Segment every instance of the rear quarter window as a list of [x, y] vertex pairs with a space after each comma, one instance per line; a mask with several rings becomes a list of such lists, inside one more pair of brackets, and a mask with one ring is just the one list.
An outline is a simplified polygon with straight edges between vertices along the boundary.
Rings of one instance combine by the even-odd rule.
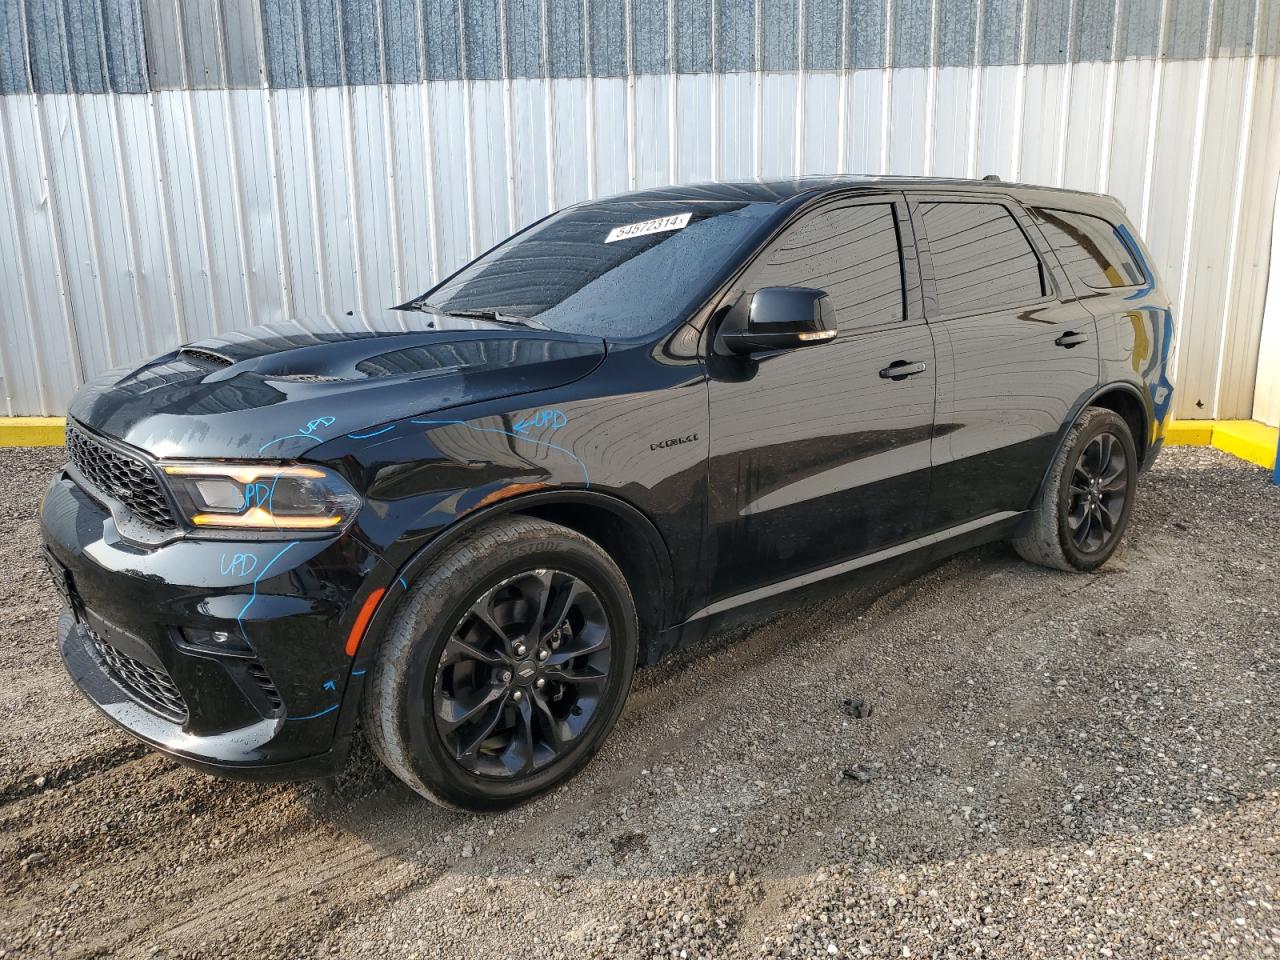
[[1090, 287], [1098, 290], [1138, 286], [1148, 282], [1137, 258], [1114, 224], [1102, 218], [1077, 212], [1045, 208], [1031, 208], [1031, 213], [1065, 269]]

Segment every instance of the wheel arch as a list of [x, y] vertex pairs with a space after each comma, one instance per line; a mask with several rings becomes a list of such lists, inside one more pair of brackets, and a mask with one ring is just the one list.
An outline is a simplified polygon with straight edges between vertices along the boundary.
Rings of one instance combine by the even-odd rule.
[[1099, 386], [1075, 406], [1069, 419], [1062, 424], [1057, 441], [1043, 473], [1031, 503], [1037, 502], [1071, 430], [1086, 410], [1092, 407], [1099, 407], [1111, 410], [1123, 418], [1129, 426], [1138, 452], [1139, 470], [1143, 465], [1151, 440], [1151, 426], [1152, 418], [1140, 390], [1133, 384], [1123, 381], [1115, 381]]
[[[593, 490], [544, 490], [515, 495], [474, 512], [445, 528], [414, 554], [397, 571], [396, 580], [407, 587], [444, 551], [479, 527], [506, 516], [527, 516], [554, 522], [582, 534], [600, 545], [619, 567], [632, 588], [640, 625], [640, 660], [645, 663], [645, 650], [671, 621], [672, 561], [665, 541], [653, 522], [639, 509], [619, 497]], [[405, 592], [396, 590], [380, 604], [361, 644], [360, 659], [366, 664], [375, 654]]]
[[672, 583], [672, 566], [669, 552], [659, 532], [642, 512], [622, 501], [606, 496], [594, 499], [554, 499], [533, 503], [517, 503], [510, 514], [539, 518], [570, 528], [599, 544], [618, 565], [632, 590], [640, 625], [640, 661], [645, 662], [645, 652], [661, 630], [668, 626], [671, 619], [669, 606]]
[[1122, 381], [1103, 386], [1091, 396], [1075, 415], [1074, 422], [1084, 410], [1090, 407], [1099, 407], [1111, 410], [1123, 418], [1130, 428], [1138, 454], [1139, 468], [1143, 468], [1152, 437], [1152, 418], [1142, 395], [1134, 385]]

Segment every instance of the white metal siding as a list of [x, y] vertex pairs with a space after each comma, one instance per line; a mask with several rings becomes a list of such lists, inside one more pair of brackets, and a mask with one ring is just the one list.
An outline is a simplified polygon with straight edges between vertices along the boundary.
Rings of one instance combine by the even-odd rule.
[[1276, 56], [909, 67], [843, 71], [441, 80], [421, 83], [320, 87], [162, 90], [148, 93], [36, 93], [0, 95], [0, 385], [6, 414], [58, 414], [83, 378], [205, 335], [282, 317], [316, 317], [399, 303], [552, 207], [640, 186], [721, 178], [852, 172], [1002, 177], [1114, 193], [1134, 216], [1178, 305], [1177, 416], [1248, 417], [1252, 410], [1280, 153], [1280, 75]]
[[[1275, 198], [1272, 242], [1270, 248], [1270, 276], [1272, 281], [1266, 290], [1259, 349], [1258, 370], [1253, 401], [1252, 418], [1280, 428], [1280, 191]], [[1238, 385], [1241, 390], [1248, 385]]]

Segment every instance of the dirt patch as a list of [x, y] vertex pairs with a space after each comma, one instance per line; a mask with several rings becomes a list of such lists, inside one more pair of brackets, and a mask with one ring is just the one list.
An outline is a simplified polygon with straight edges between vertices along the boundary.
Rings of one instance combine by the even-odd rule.
[[496, 817], [450, 813], [425, 804], [380, 769], [361, 747], [339, 779], [300, 785], [264, 786], [220, 781], [179, 767], [116, 733], [73, 691], [52, 646], [56, 602], [38, 562], [37, 502], [59, 451], [0, 451], [0, 676], [0, 948], [6, 956], [357, 957], [1161, 956], [1271, 957], [1280, 952], [1280, 701], [1280, 493], [1259, 470], [1211, 450], [1172, 449], [1143, 482], [1127, 544], [1101, 575], [1075, 576], [1029, 567], [1001, 545], [968, 552], [878, 597], [849, 594], [810, 604], [643, 672], [617, 730], [582, 777], [531, 804]]

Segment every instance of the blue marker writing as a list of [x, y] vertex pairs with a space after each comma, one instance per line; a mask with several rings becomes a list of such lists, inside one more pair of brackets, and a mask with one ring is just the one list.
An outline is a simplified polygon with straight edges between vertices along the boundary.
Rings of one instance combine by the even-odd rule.
[[300, 428], [298, 433], [290, 434], [274, 438], [266, 442], [259, 447], [259, 454], [264, 453], [267, 448], [291, 438], [307, 439], [316, 442], [323, 442], [324, 437], [314, 434], [319, 427], [332, 425], [336, 422], [336, 418], [332, 416], [322, 416], [308, 422], [304, 427]]
[[243, 510], [255, 506], [263, 507], [269, 509], [274, 486], [274, 482], [270, 484], [259, 482], [246, 484], [244, 491], [244, 499]]
[[520, 420], [513, 424], [513, 430], [522, 433], [530, 429], [539, 429], [548, 428], [554, 430], [564, 426], [567, 422], [567, 415], [556, 409], [541, 409], [529, 417]]
[[366, 439], [382, 435], [394, 429], [396, 425], [392, 424], [369, 432], [361, 433], [351, 433], [347, 436], [352, 439]]
[[336, 422], [336, 418], [329, 416], [324, 416], [309, 422], [305, 427], [301, 428], [299, 432], [305, 435], [311, 435], [319, 426], [329, 426]]
[[309, 720], [319, 718], [338, 710], [339, 704], [335, 704], [311, 714], [302, 716], [294, 716], [286, 717], [286, 720], [291, 721]]
[[248, 643], [248, 638], [244, 625], [244, 618], [253, 604], [256, 600], [259, 582], [279, 559], [292, 548], [298, 545], [299, 541], [292, 541], [284, 546], [281, 550], [272, 557], [254, 579], [252, 583], [252, 593], [236, 618], [242, 638]]
[[228, 554], [224, 553], [220, 557], [220, 571], [222, 575], [247, 576], [256, 568], [258, 560], [256, 555], [247, 553], [235, 553], [228, 558]]

